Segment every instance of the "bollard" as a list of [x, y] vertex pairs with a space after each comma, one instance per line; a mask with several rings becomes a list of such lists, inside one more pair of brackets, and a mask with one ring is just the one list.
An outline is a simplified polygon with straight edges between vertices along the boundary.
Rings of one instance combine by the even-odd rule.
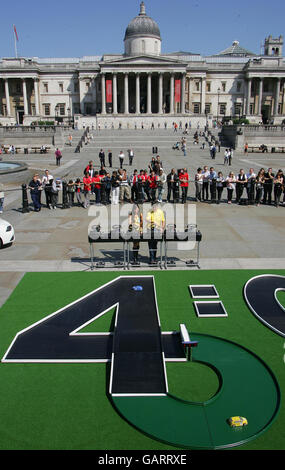
[[28, 198], [27, 191], [27, 186], [26, 184], [22, 184], [22, 213], [28, 213], [30, 211], [29, 208]]
[[66, 209], [69, 208], [68, 202], [67, 191], [67, 184], [65, 180], [63, 180], [62, 183], [62, 209]]

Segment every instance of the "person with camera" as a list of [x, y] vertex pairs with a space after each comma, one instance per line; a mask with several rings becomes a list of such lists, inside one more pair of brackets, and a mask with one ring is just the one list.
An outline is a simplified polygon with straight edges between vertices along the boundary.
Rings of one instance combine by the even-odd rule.
[[227, 178], [226, 178], [227, 196], [227, 200], [228, 204], [231, 204], [232, 202], [233, 193], [235, 189], [236, 185], [236, 180], [235, 176], [233, 172], [230, 172]]
[[210, 190], [211, 204], [216, 203], [217, 197], [217, 174], [213, 167], [210, 168], [209, 177], [209, 184]]
[[264, 169], [261, 169], [258, 173], [256, 179], [256, 205], [259, 206], [261, 202], [263, 196], [264, 178]]
[[39, 178], [39, 174], [34, 174], [34, 175], [28, 186], [28, 189], [30, 189], [30, 193], [32, 201], [34, 206], [34, 211], [38, 213], [41, 209], [40, 196], [40, 192], [42, 189], [42, 184]]
[[244, 189], [247, 183], [247, 178], [243, 169], [240, 169], [240, 171], [236, 179], [236, 203], [239, 203], [243, 194]]
[[207, 166], [204, 166], [202, 173], [203, 177], [202, 194], [202, 201], [208, 201], [209, 197], [209, 175], [210, 173]]
[[223, 191], [224, 187], [226, 186], [226, 182], [222, 172], [220, 170], [217, 175], [216, 183], [217, 193], [217, 204], [220, 204]]
[[272, 201], [272, 194], [274, 177], [274, 173], [272, 173], [272, 168], [268, 168], [268, 170], [264, 175], [264, 191], [263, 204], [267, 204], [271, 205]]
[[274, 206], [278, 208], [280, 204], [280, 201], [283, 189], [284, 189], [284, 175], [282, 170], [280, 169], [279, 169], [274, 179]]
[[255, 191], [256, 175], [253, 168], [250, 168], [249, 171], [250, 172], [246, 175], [247, 179], [246, 189], [247, 193], [248, 202], [250, 205], [254, 204], [255, 196]]

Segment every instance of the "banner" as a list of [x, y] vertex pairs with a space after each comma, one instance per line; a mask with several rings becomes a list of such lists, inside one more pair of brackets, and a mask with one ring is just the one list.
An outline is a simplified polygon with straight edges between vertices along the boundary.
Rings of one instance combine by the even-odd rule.
[[106, 103], [112, 103], [112, 80], [106, 80]]
[[19, 41], [19, 40], [17, 32], [15, 25], [13, 25], [13, 27], [15, 35], [17, 41]]
[[181, 80], [175, 80], [175, 103], [180, 103], [181, 99]]

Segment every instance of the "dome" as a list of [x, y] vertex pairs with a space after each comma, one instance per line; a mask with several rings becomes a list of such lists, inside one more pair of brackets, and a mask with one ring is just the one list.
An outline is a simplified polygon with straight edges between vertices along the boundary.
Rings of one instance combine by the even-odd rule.
[[153, 37], [161, 40], [160, 32], [159, 28], [157, 24], [153, 19], [146, 15], [144, 2], [141, 2], [140, 7], [140, 11], [139, 15], [134, 18], [129, 24], [126, 30], [124, 40], [130, 39], [130, 38], [139, 36], [144, 37]]

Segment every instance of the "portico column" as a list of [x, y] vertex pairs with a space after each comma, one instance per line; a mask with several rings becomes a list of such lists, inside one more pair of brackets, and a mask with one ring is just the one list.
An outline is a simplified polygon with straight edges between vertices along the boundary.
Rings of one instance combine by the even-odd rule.
[[181, 91], [181, 114], [184, 114], [185, 112], [185, 90], [186, 78], [185, 74], [182, 74]]
[[23, 94], [24, 110], [24, 115], [28, 115], [28, 106], [27, 97], [26, 80], [24, 79], [22, 79], [23, 85]]
[[261, 115], [262, 109], [263, 90], [263, 78], [260, 78], [259, 85], [259, 94], [258, 111], [258, 115]]
[[9, 90], [9, 86], [8, 79], [4, 79], [5, 83], [5, 89], [6, 105], [7, 115], [10, 116], [11, 114], [10, 99]]
[[205, 101], [206, 93], [206, 80], [204, 76], [201, 81], [201, 111], [200, 109], [201, 114], [204, 114], [205, 112], [205, 105], [206, 99]]
[[151, 73], [148, 74], [147, 83], [147, 113], [150, 114], [152, 113], [152, 101], [151, 90], [152, 80]]
[[105, 78], [105, 74], [101, 74], [101, 87], [102, 105], [101, 114], [106, 114], [106, 91]]
[[138, 72], [136, 75], [136, 114], [140, 114], [140, 75]]
[[36, 115], [40, 115], [39, 106], [39, 102], [38, 85], [38, 80], [36, 77], [34, 80], [34, 86], [35, 102], [35, 107]]
[[247, 88], [247, 100], [246, 111], [246, 115], [250, 115], [250, 105], [251, 93], [251, 89], [252, 79], [250, 79], [252, 78], [248, 79]]
[[275, 99], [274, 104], [274, 115], [277, 116], [278, 114], [279, 97], [280, 95], [280, 78], [277, 78], [276, 83]]
[[175, 75], [171, 74], [170, 81], [170, 113], [173, 114], [174, 112], [174, 76]]
[[118, 113], [117, 104], [117, 75], [115, 72], [113, 75], [113, 114], [117, 114]]
[[163, 113], [162, 107], [163, 95], [163, 74], [161, 73], [159, 73], [158, 88], [158, 113], [161, 114]]
[[125, 73], [124, 80], [124, 101], [125, 105], [124, 106], [124, 114], [129, 114], [129, 85], [128, 78], [129, 80], [128, 73]]

